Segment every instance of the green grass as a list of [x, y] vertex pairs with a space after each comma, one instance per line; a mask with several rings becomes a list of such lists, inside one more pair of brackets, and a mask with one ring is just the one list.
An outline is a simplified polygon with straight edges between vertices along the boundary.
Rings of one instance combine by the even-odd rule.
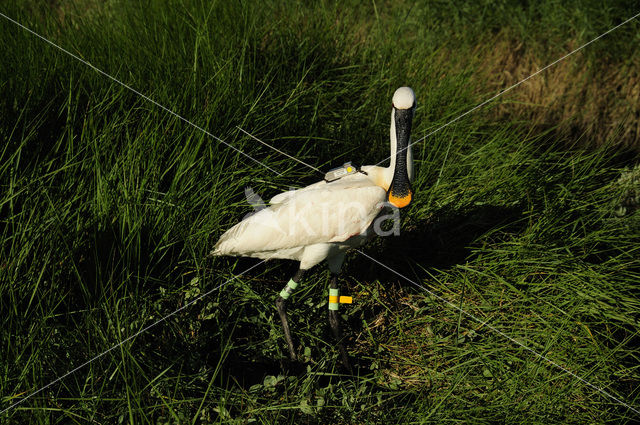
[[[638, 415], [490, 329], [494, 327], [639, 410], [640, 212], [630, 208], [620, 217], [614, 211], [632, 188], [617, 181], [622, 168], [637, 161], [636, 98], [639, 24], [636, 20], [566, 60], [561, 81], [602, 90], [578, 92], [585, 107], [600, 94], [612, 107], [592, 117], [574, 106], [576, 99], [558, 96], [551, 107], [517, 97], [520, 87], [416, 145], [416, 200], [403, 215], [402, 236], [372, 242], [364, 251], [432, 292], [436, 297], [357, 253], [350, 254], [340, 285], [356, 302], [342, 310], [348, 349], [359, 371], [356, 377], [342, 376], [326, 313], [326, 269], [320, 266], [306, 276], [290, 307], [290, 323], [305, 361], [290, 366], [274, 300], [296, 265], [275, 260], [228, 281], [257, 262], [249, 259], [204, 258], [222, 232], [250, 211], [242, 192], [248, 185], [264, 197], [318, 180], [313, 172], [243, 135], [236, 126], [325, 171], [350, 159], [359, 164], [374, 164], [387, 156], [391, 93], [400, 85], [412, 85], [418, 97], [414, 141], [508, 86], [508, 79], [487, 81], [488, 71], [501, 68], [502, 47], [522, 43], [523, 54], [540, 68], [638, 12], [633, 2], [545, 1], [528, 7], [516, 2], [465, 2], [455, 8], [447, 2], [303, 2], [107, 1], [46, 1], [4, 2], [1, 11], [283, 174], [274, 174], [0, 17], [4, 59], [0, 67], [0, 403], [1, 410], [221, 284], [225, 286], [1, 415], [2, 423], [632, 423]], [[540, 93], [560, 93], [553, 68], [535, 78], [548, 83]], [[606, 116], [615, 118], [602, 133], [586, 126]], [[628, 69], [614, 80], [629, 82], [618, 89], [605, 76]], [[462, 313], [437, 297], [444, 298], [481, 321]]]

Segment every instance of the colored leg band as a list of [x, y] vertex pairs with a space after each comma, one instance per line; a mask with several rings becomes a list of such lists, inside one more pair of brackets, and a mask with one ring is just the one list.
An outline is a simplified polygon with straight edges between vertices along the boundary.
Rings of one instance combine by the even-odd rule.
[[280, 293], [279, 295], [284, 299], [288, 299], [293, 291], [297, 288], [298, 284], [297, 282], [293, 281], [293, 279], [290, 279], [290, 280]]
[[329, 310], [338, 310], [339, 306], [339, 290], [337, 289], [330, 288], [329, 291], [329, 304], [328, 306]]

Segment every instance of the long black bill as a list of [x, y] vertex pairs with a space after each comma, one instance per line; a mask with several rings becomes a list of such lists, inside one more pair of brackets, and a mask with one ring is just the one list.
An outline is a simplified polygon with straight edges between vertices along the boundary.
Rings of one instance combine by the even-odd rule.
[[408, 174], [408, 160], [409, 142], [411, 131], [414, 108], [406, 109], [398, 109], [394, 107], [395, 127], [397, 144], [396, 149], [395, 166], [393, 178], [387, 193], [387, 201], [399, 208], [402, 208], [409, 205], [412, 199], [412, 190]]

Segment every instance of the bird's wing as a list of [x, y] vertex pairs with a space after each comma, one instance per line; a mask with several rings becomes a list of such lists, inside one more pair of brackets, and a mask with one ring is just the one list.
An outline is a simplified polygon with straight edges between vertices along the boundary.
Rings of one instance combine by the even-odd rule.
[[324, 188], [328, 188], [326, 189], [348, 186], [367, 186], [372, 184], [370, 179], [367, 178], [365, 174], [359, 173], [349, 175], [345, 176], [338, 180], [328, 183], [324, 180], [312, 184], [308, 186], [283, 192], [271, 198], [269, 202], [270, 205], [282, 204], [288, 200], [293, 196], [296, 196], [304, 192]]
[[381, 210], [387, 194], [384, 189], [364, 180], [331, 183], [311, 189], [306, 188], [288, 196], [284, 201], [255, 213], [224, 233], [213, 251], [213, 255], [231, 255], [280, 250], [326, 242], [339, 242], [364, 232]]
[[326, 181], [323, 180], [318, 182], [302, 188], [298, 189], [294, 189], [284, 192], [278, 194], [271, 198], [269, 202], [270, 205], [282, 204], [293, 196], [295, 196], [305, 191], [317, 189], [323, 187], [327, 185]]

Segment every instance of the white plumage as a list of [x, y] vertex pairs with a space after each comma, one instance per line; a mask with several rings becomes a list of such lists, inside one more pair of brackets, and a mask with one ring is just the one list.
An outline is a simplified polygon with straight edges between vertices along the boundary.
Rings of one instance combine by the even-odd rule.
[[224, 233], [214, 248], [213, 255], [249, 256], [266, 259], [277, 258], [297, 260], [301, 262], [300, 268], [306, 270], [317, 264], [326, 258], [338, 256], [349, 248], [360, 245], [366, 240], [367, 230], [375, 218], [380, 212], [386, 199], [386, 190], [372, 182], [366, 174], [357, 173], [330, 183], [323, 181], [301, 189], [282, 193], [271, 199], [269, 208], [262, 209], [239, 223]]

